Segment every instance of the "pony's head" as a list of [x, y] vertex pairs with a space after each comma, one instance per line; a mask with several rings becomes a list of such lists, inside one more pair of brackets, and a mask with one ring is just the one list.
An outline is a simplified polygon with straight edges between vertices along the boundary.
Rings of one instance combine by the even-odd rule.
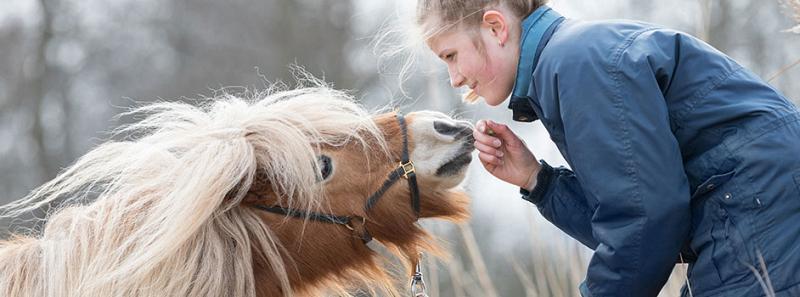
[[65, 198], [68, 206], [50, 215], [42, 234], [35, 239], [16, 239], [0, 244], [0, 292], [10, 296], [45, 295], [49, 292], [64, 292], [63, 296], [166, 296], [273, 296], [311, 293], [320, 288], [343, 292], [350, 286], [391, 287], [381, 256], [364, 243], [372, 238], [409, 263], [416, 261], [417, 252], [434, 249], [427, 235], [416, 223], [419, 218], [434, 217], [459, 220], [467, 217], [467, 196], [455, 187], [462, 181], [473, 148], [470, 125], [436, 112], [414, 112], [402, 117], [395, 113], [369, 114], [346, 94], [324, 87], [311, 87], [260, 95], [251, 100], [222, 95], [199, 107], [180, 103], [157, 103], [135, 110], [145, 118], [118, 131], [129, 140], [105, 143], [91, 151], [53, 180], [18, 202], [0, 208], [4, 216], [15, 216]]
[[[307, 181], [307, 186], [319, 190], [304, 203], [285, 193], [297, 186], [282, 184], [280, 173], [266, 169], [257, 174], [241, 205], [261, 210], [260, 217], [276, 234], [287, 249], [290, 281], [296, 277], [306, 283], [329, 280], [345, 284], [353, 284], [340, 272], [350, 270], [352, 279], [388, 281], [376, 254], [365, 243], [374, 239], [387, 246], [410, 264], [418, 262], [418, 253], [423, 250], [436, 251], [428, 236], [416, 223], [419, 218], [435, 217], [456, 220], [466, 219], [467, 196], [455, 187], [462, 181], [473, 150], [472, 130], [468, 122], [458, 121], [438, 112], [420, 111], [403, 116], [393, 112], [370, 116], [359, 133], [338, 135], [347, 141], [339, 143], [310, 143], [313, 153], [307, 161], [314, 180]], [[265, 296], [279, 292], [277, 284], [267, 272], [262, 283]], [[332, 104], [336, 101], [327, 100], [319, 104]]]

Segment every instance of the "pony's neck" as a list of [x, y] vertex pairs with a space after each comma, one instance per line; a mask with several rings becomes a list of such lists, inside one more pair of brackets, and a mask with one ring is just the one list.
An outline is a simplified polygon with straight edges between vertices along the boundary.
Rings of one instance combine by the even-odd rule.
[[[378, 265], [376, 255], [356, 234], [342, 226], [317, 222], [298, 223], [282, 221], [272, 224], [274, 230], [284, 245], [280, 255], [285, 267], [294, 294], [304, 295], [313, 293], [315, 289], [323, 287], [327, 289], [344, 290], [353, 283], [336, 283], [344, 279], [350, 279], [354, 277], [369, 277], [380, 281], [389, 280]], [[274, 275], [271, 268], [272, 263], [266, 262], [264, 257], [256, 256], [254, 265], [258, 296], [281, 296], [282, 292]], [[290, 220], [299, 220], [292, 217]]]

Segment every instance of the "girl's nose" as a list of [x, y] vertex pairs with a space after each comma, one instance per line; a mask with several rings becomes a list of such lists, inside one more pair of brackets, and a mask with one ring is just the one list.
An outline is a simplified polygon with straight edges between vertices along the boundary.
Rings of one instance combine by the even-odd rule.
[[455, 71], [450, 71], [450, 78], [452, 87], [457, 88], [462, 86], [465, 80], [465, 79], [459, 72]]

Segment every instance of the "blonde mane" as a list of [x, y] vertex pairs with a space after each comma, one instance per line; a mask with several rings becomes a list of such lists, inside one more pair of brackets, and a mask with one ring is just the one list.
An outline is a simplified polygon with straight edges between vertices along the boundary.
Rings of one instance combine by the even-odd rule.
[[110, 141], [98, 146], [56, 177], [19, 201], [0, 207], [0, 218], [14, 218], [58, 202], [63, 208], [51, 213], [41, 233], [0, 242], [0, 296], [255, 296], [254, 260], [269, 264], [269, 270], [277, 276], [284, 296], [293, 296], [281, 254], [286, 250], [274, 233], [257, 215], [258, 210], [238, 206], [257, 176], [265, 175], [283, 205], [299, 209], [320, 209], [323, 193], [315, 182], [319, 178], [316, 157], [320, 145], [339, 146], [354, 141], [388, 150], [380, 130], [365, 111], [346, 94], [323, 86], [265, 93], [248, 100], [229, 95], [217, 97], [198, 107], [182, 103], [157, 103], [136, 109], [131, 114], [145, 116], [142, 120], [117, 130], [114, 135], [129, 136], [123, 141]]

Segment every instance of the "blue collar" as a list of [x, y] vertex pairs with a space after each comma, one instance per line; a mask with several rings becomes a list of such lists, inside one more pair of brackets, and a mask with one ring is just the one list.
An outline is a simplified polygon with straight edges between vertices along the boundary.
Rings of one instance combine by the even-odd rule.
[[[527, 96], [528, 90], [535, 66], [541, 53], [541, 46], [548, 41], [552, 34], [552, 30], [547, 30], [557, 21], [563, 18], [558, 12], [547, 6], [542, 6], [536, 10], [522, 21], [522, 29], [520, 51], [520, 56], [515, 83], [512, 94], [515, 96]], [[544, 36], [550, 32], [549, 36]]]
[[508, 108], [513, 110], [513, 116], [514, 121], [531, 122], [537, 120], [538, 116], [532, 105], [528, 97], [534, 69], [538, 62], [540, 54], [552, 35], [556, 28], [564, 19], [561, 15], [547, 6], [542, 6], [536, 10], [522, 21], [522, 28], [520, 50], [520, 55], [515, 82]]

